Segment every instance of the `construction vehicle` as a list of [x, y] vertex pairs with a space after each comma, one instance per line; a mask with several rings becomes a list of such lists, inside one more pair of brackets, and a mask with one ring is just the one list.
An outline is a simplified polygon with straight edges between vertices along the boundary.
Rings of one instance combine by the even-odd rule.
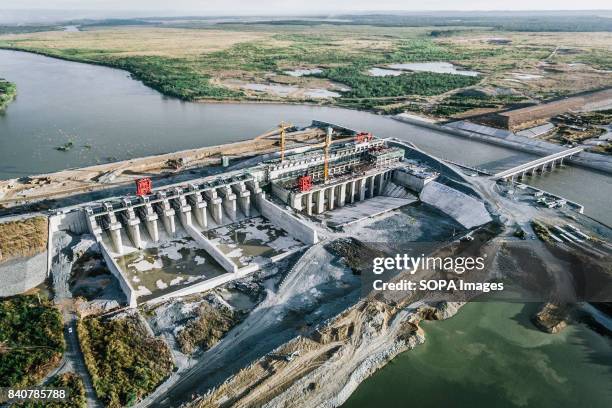
[[150, 194], [151, 194], [152, 188], [152, 180], [149, 178], [143, 178], [135, 180], [136, 186], [136, 195], [139, 196], [144, 196]]

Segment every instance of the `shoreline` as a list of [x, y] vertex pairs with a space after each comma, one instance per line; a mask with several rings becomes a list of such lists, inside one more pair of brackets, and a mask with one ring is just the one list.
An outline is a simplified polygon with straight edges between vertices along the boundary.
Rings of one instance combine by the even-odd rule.
[[302, 105], [306, 106], [335, 108], [368, 113], [379, 116], [392, 117], [389, 115], [385, 115], [374, 110], [362, 109], [352, 106], [347, 106], [333, 102], [338, 99], [332, 98], [322, 98], [318, 100], [308, 99], [290, 99], [279, 97], [262, 98], [245, 96], [240, 98], [225, 97], [223, 98], [198, 98], [190, 99], [171, 94], [164, 93], [163, 90], [144, 80], [134, 73], [124, 68], [115, 65], [111, 63], [105, 63], [100, 61], [74, 58], [62, 55], [58, 55], [42, 50], [17, 47], [9, 47], [0, 45], [0, 50], [26, 53], [69, 62], [92, 65], [122, 71], [128, 73], [133, 80], [141, 82], [145, 86], [156, 91], [165, 98], [172, 98], [182, 102], [192, 103], [213, 104], [255, 104]]
[[299, 100], [301, 99], [287, 100], [281, 98], [277, 99], [275, 98], [263, 99], [245, 96], [240, 98], [225, 97], [217, 99], [218, 98], [181, 98], [181, 96], [165, 93], [160, 88], [140, 77], [135, 73], [111, 63], [106, 63], [101, 61], [85, 59], [73, 58], [67, 56], [54, 54], [44, 50], [15, 47], [0, 45], [0, 50], [27, 53], [70, 62], [93, 65], [121, 71], [128, 73], [132, 79], [140, 82], [147, 87], [156, 91], [161, 95], [167, 98], [173, 98], [179, 101], [195, 103], [240, 104], [242, 103], [249, 104], [271, 104], [294, 105], [321, 106], [325, 106], [356, 110], [375, 114], [375, 111], [362, 110], [343, 106], [332, 103], [333, 98], [321, 98], [320, 102], [316, 102], [310, 99]]
[[[130, 186], [135, 180], [146, 175], [156, 181], [167, 178], [175, 179], [197, 172], [202, 172], [206, 175], [224, 168], [222, 164], [223, 157], [243, 160], [254, 155], [265, 157], [277, 154], [277, 140], [266, 133], [245, 140], [135, 158], [121, 161], [69, 169], [28, 176], [23, 182], [16, 178], [0, 180], [0, 216], [6, 215], [13, 208], [51, 199], [56, 201], [82, 194], [86, 195], [105, 190]], [[287, 150], [298, 149], [320, 139], [323, 134], [313, 129], [287, 133], [291, 143]], [[186, 164], [181, 168], [172, 170], [167, 163], [174, 160], [183, 160]], [[226, 170], [232, 170], [231, 164]], [[343, 138], [333, 142], [341, 142]], [[123, 172], [128, 169], [132, 172]]]
[[[43, 50], [4, 46], [0, 44], [0, 50], [28, 53], [71, 62], [94, 65], [126, 72], [134, 79], [164, 96], [184, 102], [207, 104], [231, 104], [298, 105], [344, 109], [375, 115], [449, 134], [458, 137], [471, 139], [487, 144], [504, 147], [512, 150], [542, 156], [549, 155], [563, 150], [562, 146], [540, 140], [536, 140], [516, 135], [506, 139], [453, 128], [444, 125], [427, 118], [421, 119], [412, 115], [408, 117], [401, 114], [387, 115], [371, 110], [347, 106], [335, 103], [336, 99], [331, 98], [315, 102], [311, 100], [288, 100], [280, 98], [263, 99], [246, 97], [240, 98], [204, 98], [188, 99], [165, 93], [160, 89], [130, 71], [112, 64], [93, 60], [81, 59], [58, 55]], [[566, 161], [572, 164], [607, 174], [612, 174], [612, 157], [600, 154], [583, 151], [575, 157]]]

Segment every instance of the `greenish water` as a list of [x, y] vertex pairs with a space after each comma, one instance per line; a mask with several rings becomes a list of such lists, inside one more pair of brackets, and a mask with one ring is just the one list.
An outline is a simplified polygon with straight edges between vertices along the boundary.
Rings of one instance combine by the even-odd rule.
[[343, 407], [354, 408], [380, 406], [455, 407], [612, 407], [612, 341], [594, 332], [583, 325], [572, 325], [559, 334], [553, 335], [540, 332], [528, 321], [538, 305], [498, 302], [476, 302], [465, 305], [454, 318], [440, 322], [425, 322], [426, 342], [413, 350], [403, 353], [360, 385]]

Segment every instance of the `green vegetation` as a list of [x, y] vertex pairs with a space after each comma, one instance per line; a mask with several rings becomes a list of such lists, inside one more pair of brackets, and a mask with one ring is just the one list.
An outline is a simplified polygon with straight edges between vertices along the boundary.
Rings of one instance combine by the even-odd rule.
[[63, 29], [59, 26], [41, 25], [0, 25], [0, 35], [7, 34], [19, 34], [26, 33], [45, 32], [59, 30]]
[[45, 250], [47, 246], [48, 228], [47, 226], [48, 222], [46, 217], [38, 216], [22, 220], [0, 223], [0, 254], [0, 262], [6, 261], [13, 258], [20, 257], [32, 256]]
[[398, 43], [395, 51], [387, 55], [378, 63], [391, 63], [396, 62], [400, 63], [411, 62], [450, 61], [456, 61], [460, 60], [467, 61], [479, 58], [495, 57], [504, 55], [507, 51], [501, 47], [483, 47], [477, 48], [459, 47], [449, 43], [435, 42], [428, 38], [418, 39], [403, 40]]
[[35, 385], [58, 364], [65, 350], [62, 318], [60, 312], [47, 300], [42, 300], [38, 297], [33, 295], [22, 295], [0, 301], [0, 387], [18, 387]]
[[11, 48], [44, 54], [70, 60], [101, 64], [127, 70], [137, 79], [165, 94], [187, 100], [208, 99], [241, 99], [245, 96], [243, 92], [211, 84], [211, 76], [220, 72], [237, 70], [262, 74], [266, 72], [281, 72], [285, 67], [305, 64], [330, 67], [321, 76], [350, 86], [352, 91], [342, 96], [349, 98], [391, 97], [409, 95], [435, 95], [456, 88], [475, 84], [479, 79], [464, 76], [423, 72], [403, 75], [399, 77], [372, 77], [364, 73], [367, 68], [377, 64], [440, 60], [445, 61], [495, 55], [501, 51], [493, 48], [486, 48], [461, 52], [455, 47], [436, 44], [428, 38], [394, 40], [395, 45], [392, 49], [366, 50], [351, 50], [351, 45], [345, 49], [337, 45], [338, 38], [333, 34], [275, 34], [274, 40], [290, 42], [286, 47], [271, 46], [264, 42], [253, 41], [236, 44], [226, 49], [194, 56], [177, 58], [157, 56], [115, 56], [116, 50], [93, 50], [85, 48], [44, 48], [24, 46], [21, 40], [13, 40], [9, 43], [0, 44]]
[[4, 110], [9, 103], [16, 97], [17, 91], [16, 85], [0, 78], [0, 111]]
[[[216, 24], [204, 18], [186, 21], [169, 18], [162, 24], [148, 19], [96, 21], [83, 23], [87, 30], [67, 35], [54, 32], [25, 34], [0, 37], [0, 47], [34, 52], [75, 61], [105, 65], [127, 70], [132, 76], [164, 94], [187, 100], [305, 101], [389, 113], [415, 108], [422, 113], [448, 117], [476, 109], [498, 109], [521, 100], [521, 96], [507, 97], [438, 96], [447, 92], [479, 84], [495, 93], [510, 89], [513, 94], [542, 99], [610, 86], [606, 73], [578, 69], [572, 64], [579, 61], [596, 68], [608, 67], [611, 63], [608, 48], [610, 33], [572, 32], [588, 21], [604, 31], [612, 31], [610, 21], [583, 13], [523, 16], [459, 13], [454, 17], [419, 13], [414, 15], [371, 15], [345, 16], [350, 24], [325, 20]], [[483, 73], [477, 77], [425, 72], [406, 73], [400, 76], [372, 77], [367, 72], [370, 68], [409, 62], [450, 62]], [[287, 96], [244, 89], [248, 83], [266, 84], [275, 83], [294, 87], [296, 91]], [[319, 99], [308, 96], [307, 89], [337, 90], [340, 83], [352, 88], [337, 98]], [[287, 70], [316, 67], [324, 70], [320, 75], [295, 77], [284, 74]], [[499, 32], [508, 29], [535, 31], [551, 27], [552, 22], [557, 25], [557, 32], [539, 36], [517, 32]], [[517, 72], [534, 74], [533, 80], [521, 80], [514, 77]]]
[[54, 377], [45, 385], [54, 388], [63, 388], [67, 390], [69, 397], [67, 401], [30, 402], [12, 405], [13, 407], [24, 408], [87, 408], [87, 403], [85, 389], [82, 379], [74, 373], [68, 372]]
[[177, 338], [179, 344], [182, 352], [186, 354], [191, 354], [197, 346], [206, 351], [213, 346], [236, 324], [240, 321], [241, 317], [239, 314], [225, 307], [214, 307], [205, 302], [200, 305], [197, 312], [197, 317], [188, 323], [185, 328], [178, 333]]
[[587, 64], [599, 69], [608, 71], [612, 70], [612, 55], [609, 51], [599, 50], [590, 50], [589, 52], [578, 55], [576, 59], [580, 62]]
[[532, 220], [531, 225], [533, 229], [536, 234], [542, 241], [547, 242], [551, 242], [552, 240], [550, 236], [550, 232], [546, 225], [536, 220]]
[[117, 59], [106, 58], [101, 61], [108, 65], [127, 70], [137, 79], [164, 94], [177, 97], [185, 100], [208, 99], [220, 99], [237, 98], [243, 95], [242, 92], [235, 91], [222, 87], [210, 85], [210, 75], [200, 73], [184, 60], [162, 57], [146, 56], [144, 57], [133, 57]]
[[[555, 130], [547, 138], [547, 140], [561, 144], [577, 144], [589, 139], [595, 139], [606, 133], [606, 128], [612, 121], [612, 110], [601, 110], [603, 111], [584, 112], [566, 113], [552, 118], [551, 120], [556, 126]], [[588, 151], [604, 154], [609, 154], [612, 150], [612, 143], [603, 140], [599, 140], [599, 145], [590, 147]]]
[[438, 103], [429, 113], [438, 116], [451, 116], [457, 114], [466, 112], [475, 109], [500, 109], [519, 102], [523, 101], [525, 97], [513, 95], [496, 95], [478, 94], [468, 95], [460, 93], [456, 93]]
[[579, 121], [580, 125], [587, 124], [591, 126], [596, 125], [608, 125], [612, 123], [612, 109], [605, 110], [596, 111], [588, 112], [583, 112], [567, 114], [565, 116], [569, 117], [575, 121]]
[[107, 406], [112, 408], [131, 405], [154, 390], [170, 373], [173, 368], [171, 353], [164, 341], [149, 336], [136, 315], [122, 317], [104, 318], [87, 318], [79, 322], [78, 333], [88, 370], [92, 378], [94, 387], [98, 396]]
[[327, 70], [320, 75], [329, 79], [344, 83], [352, 89], [342, 95], [347, 98], [368, 98], [391, 97], [414, 95], [424, 95], [428, 96], [440, 94], [457, 88], [474, 85], [478, 82], [479, 78], [457, 75], [424, 72], [408, 73], [397, 76], [375, 77], [362, 73], [358, 66], [334, 68]]

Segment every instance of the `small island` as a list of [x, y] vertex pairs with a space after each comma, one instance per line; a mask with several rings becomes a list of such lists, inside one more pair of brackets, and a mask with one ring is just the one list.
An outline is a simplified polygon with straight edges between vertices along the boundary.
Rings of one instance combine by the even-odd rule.
[[4, 110], [9, 103], [14, 99], [17, 93], [17, 89], [15, 84], [0, 78], [0, 111]]

